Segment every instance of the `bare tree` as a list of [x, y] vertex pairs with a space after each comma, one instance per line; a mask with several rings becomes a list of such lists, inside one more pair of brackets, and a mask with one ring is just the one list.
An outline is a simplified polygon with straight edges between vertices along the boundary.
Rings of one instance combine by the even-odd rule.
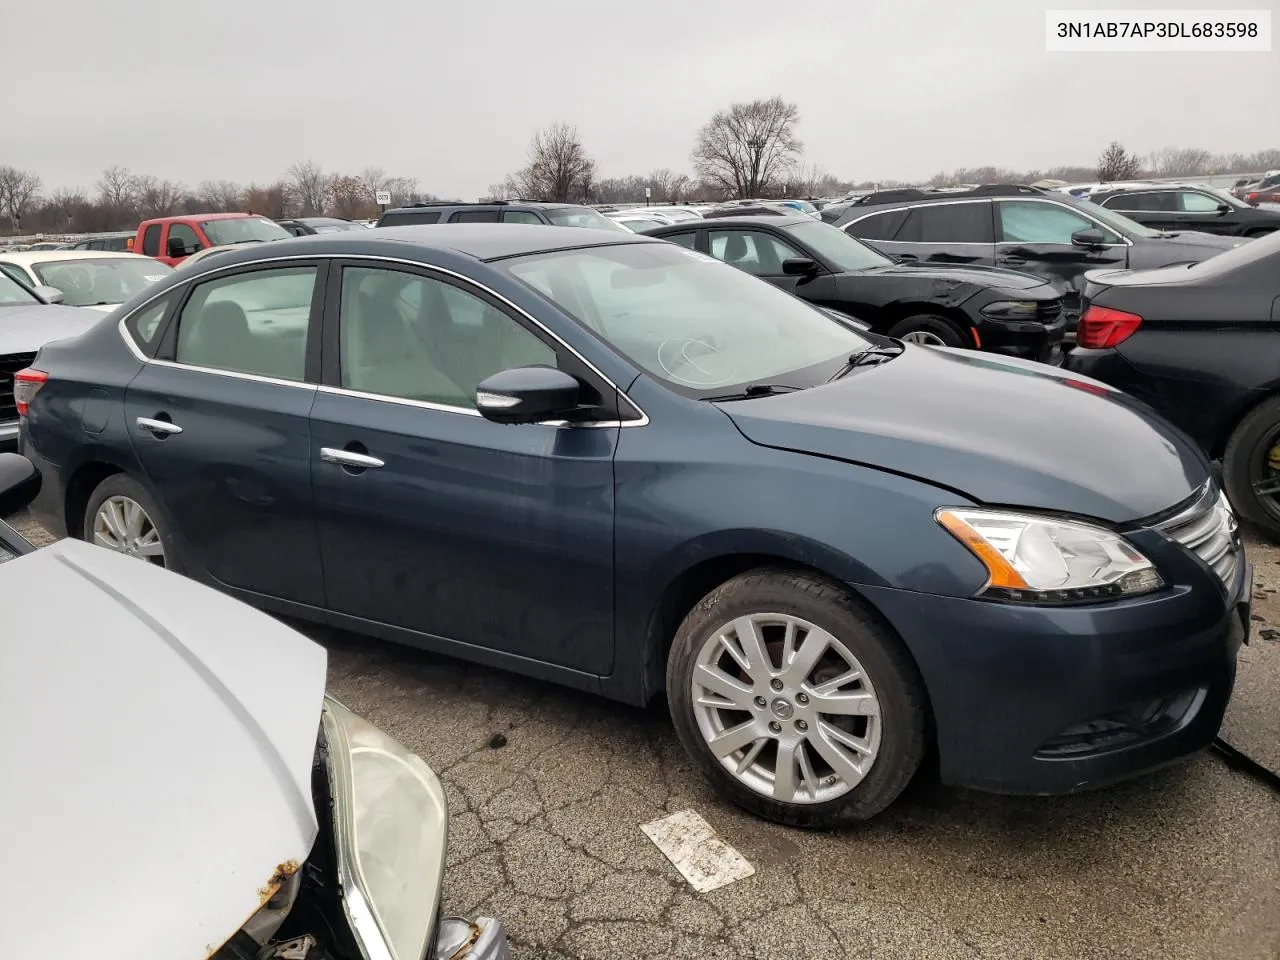
[[732, 104], [728, 109], [718, 111], [698, 134], [692, 154], [694, 168], [704, 181], [717, 185], [736, 198], [758, 197], [776, 187], [796, 164], [803, 146], [794, 134], [800, 116], [797, 107], [777, 96], [768, 99]]
[[324, 173], [319, 165], [312, 161], [294, 163], [286, 173], [287, 181], [303, 216], [312, 216], [324, 214], [330, 202], [333, 177]]
[[211, 180], [200, 183], [196, 190], [196, 195], [204, 212], [238, 212], [242, 210], [244, 189], [240, 184], [225, 180]]
[[509, 177], [503, 185], [503, 193], [558, 202], [584, 202], [590, 197], [595, 179], [595, 162], [587, 154], [575, 127], [558, 121], [544, 131], [536, 133], [529, 146], [529, 165]]
[[173, 215], [179, 210], [186, 188], [180, 183], [166, 179], [161, 180], [150, 174], [138, 176], [134, 178], [139, 213], [142, 218], [163, 217]]
[[114, 165], [105, 169], [97, 184], [100, 200], [104, 205], [117, 210], [127, 210], [136, 206], [137, 192], [137, 178], [126, 168]]
[[0, 166], [0, 212], [6, 213], [12, 222], [15, 231], [21, 229], [21, 222], [28, 209], [36, 199], [42, 182], [36, 174], [10, 166]]
[[251, 183], [244, 189], [242, 199], [246, 211], [266, 216], [272, 219], [282, 219], [290, 215], [292, 211], [289, 185], [282, 181], [261, 186]]
[[337, 217], [354, 220], [366, 218], [376, 210], [374, 197], [369, 196], [363, 177], [344, 175], [334, 177], [331, 182], [330, 193], [331, 212]]
[[1150, 167], [1153, 173], [1165, 176], [1201, 176], [1209, 174], [1215, 169], [1231, 166], [1229, 158], [1215, 157], [1208, 151], [1198, 148], [1173, 148], [1169, 147], [1154, 152], [1149, 159]]
[[1098, 180], [1104, 182], [1120, 181], [1135, 179], [1140, 171], [1138, 158], [1128, 153], [1119, 141], [1112, 141], [1100, 156], [1096, 172]]

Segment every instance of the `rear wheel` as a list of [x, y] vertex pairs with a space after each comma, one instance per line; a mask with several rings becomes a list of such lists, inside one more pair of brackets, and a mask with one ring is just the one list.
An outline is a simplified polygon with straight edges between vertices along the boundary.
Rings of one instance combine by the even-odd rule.
[[138, 482], [125, 474], [114, 474], [101, 482], [95, 489], [88, 502], [83, 521], [82, 537], [85, 541], [178, 572], [182, 570], [173, 536], [165, 528], [159, 511], [149, 492]]
[[964, 345], [964, 334], [960, 327], [949, 319], [936, 315], [920, 314], [901, 320], [888, 330], [888, 335], [906, 342], [924, 345], [958, 348]]
[[922, 680], [902, 645], [854, 596], [814, 575], [774, 569], [746, 573], [716, 588], [692, 610], [680, 627], [668, 659], [667, 683], [669, 704], [677, 734], [699, 768], [725, 798], [762, 817], [787, 825], [820, 828], [871, 818], [896, 799], [918, 769], [925, 749], [927, 714]]
[[1280, 540], [1280, 396], [1265, 401], [1248, 414], [1234, 430], [1228, 442], [1223, 459], [1224, 484], [1229, 499], [1238, 512], [1274, 539]]

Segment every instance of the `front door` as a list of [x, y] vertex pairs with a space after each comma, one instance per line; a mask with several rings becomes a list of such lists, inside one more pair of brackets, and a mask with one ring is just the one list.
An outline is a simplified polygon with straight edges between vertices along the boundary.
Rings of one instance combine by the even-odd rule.
[[1241, 218], [1237, 210], [1220, 197], [1199, 190], [1179, 190], [1177, 194], [1177, 211], [1174, 216], [1174, 229], [1229, 235], [1237, 234], [1241, 226]]
[[349, 262], [331, 282], [326, 320], [325, 381], [312, 414], [311, 457], [329, 609], [441, 639], [604, 676], [613, 663], [614, 456], [619, 429], [536, 424], [504, 427], [481, 418], [473, 404], [477, 383], [502, 369], [539, 364], [557, 366], [582, 377], [573, 356], [481, 290], [424, 270]]
[[[1062, 282], [1072, 293], [1064, 300], [1067, 310], [1073, 317], [1078, 314], [1085, 271], [1102, 268], [1125, 268], [1128, 258], [1128, 243], [1116, 233], [1064, 204], [1038, 200], [1002, 200], [997, 201], [997, 230], [996, 265], [1037, 275]], [[1096, 230], [1102, 234], [1103, 244], [1093, 247], [1077, 245], [1072, 240], [1072, 235], [1085, 230]]]
[[[126, 390], [125, 413], [132, 444], [153, 492], [186, 546], [193, 574], [203, 570], [220, 583], [261, 594], [316, 606], [323, 604], [323, 579], [312, 509], [309, 417], [317, 389], [309, 379], [308, 348], [318, 336], [324, 267], [314, 263], [243, 271], [196, 284], [163, 334], [156, 361], [148, 362]], [[309, 368], [318, 376], [318, 350]]]

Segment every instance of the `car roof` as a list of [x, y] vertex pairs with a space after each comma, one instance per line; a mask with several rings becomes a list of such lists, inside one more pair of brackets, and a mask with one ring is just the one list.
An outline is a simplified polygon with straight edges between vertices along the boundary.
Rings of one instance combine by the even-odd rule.
[[227, 213], [208, 213], [151, 218], [144, 223], [164, 223], [180, 221], [190, 221], [194, 220], [205, 221], [225, 219], [255, 217], [256, 218], [269, 219], [262, 215], [237, 212]]
[[[795, 215], [753, 215], [731, 216], [697, 220], [686, 220], [669, 226], [685, 229], [702, 228], [721, 230], [743, 225], [784, 227], [797, 224], [821, 222], [806, 214]], [[650, 235], [660, 232], [655, 230]]]
[[61, 250], [42, 250], [11, 253], [0, 252], [8, 261], [21, 265], [58, 261], [102, 259], [153, 259], [126, 251]]

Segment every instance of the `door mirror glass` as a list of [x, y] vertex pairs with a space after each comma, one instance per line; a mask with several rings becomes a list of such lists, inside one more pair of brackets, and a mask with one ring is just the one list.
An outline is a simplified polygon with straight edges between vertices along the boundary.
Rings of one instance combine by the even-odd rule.
[[15, 453], [0, 453], [0, 519], [14, 514], [28, 506], [35, 498], [39, 491], [41, 483], [41, 476], [32, 462], [23, 456]]
[[1096, 247], [1105, 245], [1106, 239], [1102, 231], [1095, 229], [1085, 229], [1074, 232], [1071, 236], [1071, 241], [1073, 245], [1084, 247]]
[[578, 408], [581, 395], [581, 386], [575, 378], [565, 372], [549, 367], [532, 366], [508, 369], [493, 375], [480, 382], [476, 389], [475, 399], [476, 407], [485, 418], [498, 423], [518, 424], [565, 418]]
[[1229, 204], [1224, 203], [1220, 203], [1217, 207], [1217, 211], [1221, 214], [1225, 214], [1230, 212], [1231, 208]]
[[35, 293], [43, 300], [50, 304], [60, 304], [64, 302], [65, 298], [64, 292], [60, 289], [55, 287], [44, 285], [40, 285], [33, 288]]
[[171, 257], [185, 257], [188, 253], [186, 243], [180, 238], [170, 236], [167, 242], [167, 254]]
[[782, 261], [782, 270], [785, 275], [798, 276], [809, 276], [815, 274], [819, 271], [819, 265], [815, 260], [805, 257], [791, 257]]

